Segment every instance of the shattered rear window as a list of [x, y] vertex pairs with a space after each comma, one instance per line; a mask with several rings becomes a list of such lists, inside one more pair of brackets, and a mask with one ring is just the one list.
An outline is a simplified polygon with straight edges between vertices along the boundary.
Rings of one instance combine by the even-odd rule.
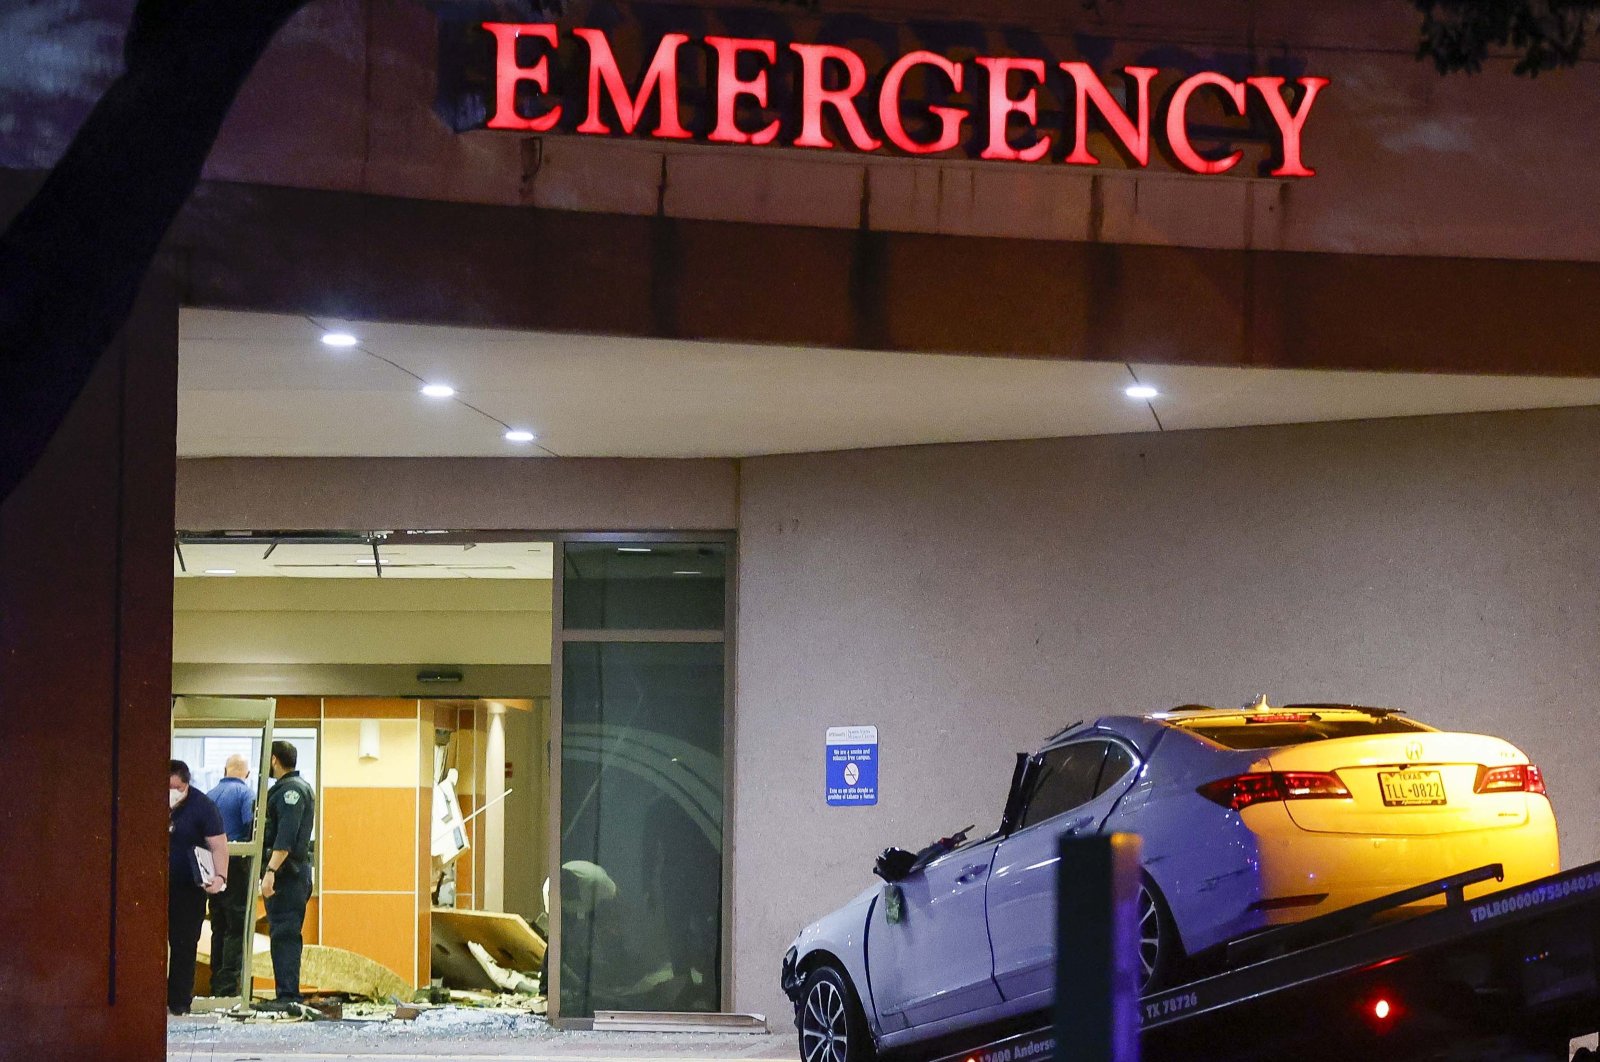
[[1270, 716], [1249, 717], [1239, 716], [1170, 721], [1172, 725], [1234, 750], [1250, 750], [1300, 745], [1316, 741], [1401, 733], [1428, 732], [1431, 728], [1396, 715], [1374, 716], [1343, 716], [1306, 718], [1307, 713], [1296, 713], [1283, 721], [1276, 721]]

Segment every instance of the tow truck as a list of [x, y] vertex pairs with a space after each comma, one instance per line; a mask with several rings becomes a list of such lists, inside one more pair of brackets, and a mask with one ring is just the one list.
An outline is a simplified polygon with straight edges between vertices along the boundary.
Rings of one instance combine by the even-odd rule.
[[[1498, 863], [1447, 877], [1308, 921], [1270, 930], [1235, 942], [1210, 974], [1145, 995], [1138, 1003], [1141, 1057], [1147, 1062], [1239, 1062], [1334, 1059], [1344, 1062], [1423, 1062], [1427, 1060], [1518, 1062], [1600, 1062], [1600, 1049], [1573, 1044], [1600, 1031], [1600, 868], [1600, 861], [1467, 900], [1467, 888], [1503, 877]], [[980, 1046], [927, 1056], [945, 1062], [1068, 1062], [1074, 1056], [1057, 1051], [1051, 1015], [1045, 1014]], [[1429, 903], [1416, 914], [1401, 910], [1418, 902]]]

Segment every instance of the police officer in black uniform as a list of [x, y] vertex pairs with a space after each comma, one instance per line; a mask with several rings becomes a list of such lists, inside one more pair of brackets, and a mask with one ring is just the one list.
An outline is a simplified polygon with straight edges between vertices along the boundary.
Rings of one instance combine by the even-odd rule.
[[298, 755], [295, 746], [282, 740], [272, 742], [270, 767], [275, 783], [269, 792], [264, 835], [267, 863], [260, 886], [270, 928], [270, 949], [276, 984], [276, 1000], [281, 1005], [299, 1002], [303, 923], [312, 887], [309, 851], [311, 833], [315, 819], [315, 792], [296, 770]]

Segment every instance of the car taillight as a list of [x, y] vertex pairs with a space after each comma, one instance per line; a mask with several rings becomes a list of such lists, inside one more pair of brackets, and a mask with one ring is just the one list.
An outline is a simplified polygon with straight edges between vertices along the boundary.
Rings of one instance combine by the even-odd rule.
[[1544, 794], [1546, 790], [1541, 771], [1536, 765], [1526, 764], [1492, 768], [1480, 766], [1475, 787], [1475, 793], [1520, 792]]
[[1220, 779], [1199, 787], [1199, 794], [1219, 805], [1238, 811], [1257, 803], [1303, 799], [1349, 799], [1351, 794], [1335, 775], [1326, 773], [1300, 772], [1256, 772]]

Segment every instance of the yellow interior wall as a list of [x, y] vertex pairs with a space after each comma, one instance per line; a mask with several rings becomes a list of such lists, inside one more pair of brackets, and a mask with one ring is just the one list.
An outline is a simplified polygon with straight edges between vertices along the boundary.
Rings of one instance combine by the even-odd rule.
[[381, 580], [241, 579], [177, 579], [174, 604], [174, 662], [204, 664], [550, 664], [552, 591], [549, 580]]
[[[383, 964], [418, 987], [428, 983], [430, 942], [425, 915], [430, 906], [425, 867], [428, 858], [419, 827], [431, 807], [431, 753], [433, 710], [430, 702], [411, 699], [369, 698], [322, 698], [321, 702], [320, 913], [321, 943], [358, 952]], [[363, 759], [360, 754], [360, 734], [364, 722], [374, 722], [378, 730], [378, 757]]]

